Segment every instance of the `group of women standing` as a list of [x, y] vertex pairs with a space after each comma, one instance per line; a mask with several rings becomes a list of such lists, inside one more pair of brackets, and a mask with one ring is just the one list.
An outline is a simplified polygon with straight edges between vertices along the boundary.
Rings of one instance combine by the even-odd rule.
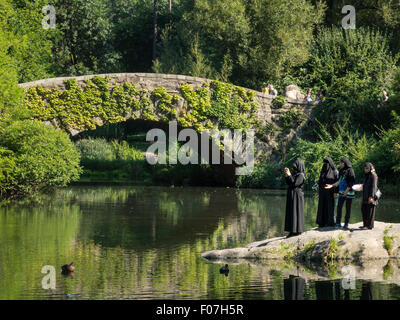
[[[319, 192], [319, 198], [316, 222], [320, 228], [325, 227], [341, 227], [342, 211], [344, 205], [346, 205], [346, 212], [344, 222], [344, 229], [348, 228], [351, 213], [352, 201], [355, 197], [355, 189], [363, 192], [362, 208], [363, 226], [359, 229], [374, 229], [375, 209], [378, 201], [376, 195], [378, 190], [377, 183], [378, 178], [375, 171], [374, 166], [370, 163], [366, 163], [364, 168], [365, 176], [363, 183], [359, 185], [355, 185], [355, 175], [350, 160], [346, 158], [342, 158], [340, 162], [340, 170], [337, 169], [333, 161], [330, 157], [325, 157], [323, 163], [323, 165], [317, 185]], [[285, 231], [289, 232], [288, 237], [296, 236], [304, 232], [304, 185], [306, 180], [305, 175], [305, 165], [303, 161], [296, 160], [293, 165], [293, 174], [289, 168], [285, 168], [286, 182], [288, 186], [286, 206], [285, 227]], [[337, 202], [337, 211], [336, 220], [334, 214], [336, 200]]]

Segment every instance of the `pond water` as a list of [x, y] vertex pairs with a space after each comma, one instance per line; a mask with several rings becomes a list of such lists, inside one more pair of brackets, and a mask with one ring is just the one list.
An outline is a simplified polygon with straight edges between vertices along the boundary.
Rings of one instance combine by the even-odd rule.
[[[264, 266], [246, 262], [231, 265], [228, 277], [219, 273], [220, 264], [212, 263], [201, 258], [202, 252], [214, 249], [243, 246], [250, 242], [284, 234], [285, 191], [257, 190], [242, 190], [218, 188], [180, 188], [94, 185], [78, 185], [55, 191], [34, 204], [21, 203], [0, 207], [0, 299], [345, 299], [400, 299], [400, 288], [392, 278], [394, 272], [387, 272], [386, 282], [373, 279], [357, 279], [354, 288], [345, 291], [340, 279], [321, 280], [286, 271], [294, 268]], [[400, 222], [400, 207], [396, 199], [384, 198], [377, 210], [377, 221]], [[317, 198], [311, 193], [306, 196], [306, 229], [315, 227], [315, 216], [317, 209]], [[56, 271], [56, 288], [48, 290], [42, 289], [42, 268], [46, 265], [54, 266]], [[353, 207], [351, 223], [361, 221], [360, 199], [356, 199]], [[75, 273], [68, 276], [62, 276], [60, 266], [73, 261], [76, 267]]]

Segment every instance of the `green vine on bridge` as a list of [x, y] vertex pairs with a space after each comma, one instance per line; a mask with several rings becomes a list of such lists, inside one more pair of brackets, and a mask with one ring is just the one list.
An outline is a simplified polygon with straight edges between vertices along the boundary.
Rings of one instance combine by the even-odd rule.
[[25, 102], [34, 119], [45, 121], [57, 120], [59, 127], [67, 130], [72, 129], [81, 130], [94, 129], [100, 123], [108, 122], [113, 123], [124, 121], [128, 118], [158, 121], [166, 121], [177, 120], [182, 127], [193, 127], [200, 132], [204, 129], [222, 128], [239, 129], [253, 128], [259, 125], [255, 115], [259, 105], [254, 100], [255, 92], [238, 87], [231, 84], [215, 81], [205, 84], [197, 90], [185, 82], [179, 89], [181, 96], [174, 94], [169, 94], [165, 88], [161, 87], [149, 92], [143, 89], [137, 89], [135, 85], [127, 82], [122, 85], [111, 86], [109, 77], [96, 77], [84, 81], [85, 85], [81, 87], [75, 79], [65, 80], [65, 90], [55, 89], [46, 89], [40, 86], [27, 88]]

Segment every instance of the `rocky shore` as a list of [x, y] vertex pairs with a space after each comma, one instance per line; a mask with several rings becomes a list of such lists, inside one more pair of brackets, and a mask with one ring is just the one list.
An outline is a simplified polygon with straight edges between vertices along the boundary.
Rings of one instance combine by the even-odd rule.
[[396, 259], [400, 258], [400, 224], [392, 223], [385, 223], [376, 221], [374, 230], [363, 230], [358, 228], [363, 224], [361, 223], [350, 225], [348, 230], [332, 228], [314, 228], [298, 236], [289, 238], [283, 237], [278, 237], [252, 243], [249, 244], [245, 247], [219, 250], [215, 250], [204, 252], [201, 256], [206, 259], [216, 261], [224, 262], [238, 260], [248, 259], [269, 263], [273, 261], [283, 260], [297, 262], [323, 262], [327, 263], [335, 261], [360, 262], [363, 261]]

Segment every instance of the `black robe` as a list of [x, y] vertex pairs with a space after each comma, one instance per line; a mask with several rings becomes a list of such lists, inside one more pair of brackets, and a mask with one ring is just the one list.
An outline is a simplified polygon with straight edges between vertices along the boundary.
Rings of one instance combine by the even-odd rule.
[[286, 182], [288, 185], [286, 205], [285, 226], [285, 231], [295, 233], [299, 233], [304, 232], [304, 195], [305, 171], [304, 162], [297, 160], [293, 166], [293, 175], [286, 177]]
[[363, 203], [364, 203], [368, 204], [368, 200], [369, 198], [373, 198], [374, 200], [372, 204], [376, 206], [377, 202], [375, 199], [375, 196], [378, 189], [377, 184], [377, 180], [378, 180], [377, 176], [375, 172], [371, 172], [373, 167], [371, 163], [366, 163], [366, 166], [370, 169], [369, 173], [365, 175], [365, 179], [363, 183]]
[[320, 177], [318, 183], [319, 196], [318, 209], [316, 221], [319, 227], [331, 226], [335, 226], [334, 211], [334, 196], [335, 188], [325, 189], [325, 184], [334, 184], [339, 178], [339, 173], [334, 164], [332, 159], [327, 156], [324, 160], [324, 164], [320, 174]]
[[[375, 198], [376, 193], [378, 189], [377, 182], [378, 178], [375, 172], [372, 172], [373, 167], [371, 163], [366, 163], [366, 166], [371, 170], [367, 175], [366, 173], [365, 179], [363, 185], [363, 195], [362, 206], [361, 211], [362, 209], [363, 226], [370, 229], [374, 228], [375, 212], [376, 206], [378, 202]], [[368, 202], [369, 198], [373, 198], [373, 202], [371, 204]]]

